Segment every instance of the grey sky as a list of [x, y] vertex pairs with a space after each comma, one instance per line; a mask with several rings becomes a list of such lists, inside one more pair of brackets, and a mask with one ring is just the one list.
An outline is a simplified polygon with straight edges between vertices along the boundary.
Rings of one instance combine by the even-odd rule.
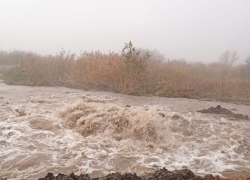
[[79, 53], [82, 50], [100, 50], [106, 52], [109, 50], [119, 52], [123, 47], [125, 43], [131, 41], [137, 47], [152, 49], [157, 49], [164, 54], [166, 58], [175, 59], [183, 58], [189, 61], [198, 61], [209, 62], [218, 61], [220, 55], [226, 50], [238, 51], [240, 58], [242, 62], [250, 52], [250, 0], [143, 0], [33, 0], [0, 0], [0, 50], [18, 49], [22, 50], [33, 51], [43, 54], [54, 54], [59, 52], [63, 48], [68, 51]]

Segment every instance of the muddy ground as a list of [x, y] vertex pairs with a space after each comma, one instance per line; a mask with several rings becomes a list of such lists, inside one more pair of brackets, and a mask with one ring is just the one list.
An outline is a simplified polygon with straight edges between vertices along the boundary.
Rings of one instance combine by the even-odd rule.
[[[217, 107], [211, 107], [207, 109], [203, 109], [199, 111], [196, 112], [200, 112], [203, 113], [216, 114], [225, 115], [225, 117], [226, 117], [233, 120], [250, 120], [249, 117], [249, 116], [241, 114], [235, 113], [228, 109], [224, 108], [223, 108], [219, 105], [215, 106]], [[231, 110], [235, 110], [237, 109], [233, 109]]]
[[146, 174], [138, 177], [136, 173], [127, 173], [123, 174], [119, 173], [113, 173], [108, 175], [104, 177], [95, 178], [91, 178], [88, 174], [82, 174], [78, 176], [73, 173], [69, 175], [59, 174], [55, 176], [51, 173], [48, 173], [44, 178], [40, 178], [37, 180], [250, 180], [250, 176], [238, 177], [227, 179], [221, 178], [218, 176], [214, 176], [210, 174], [206, 175], [203, 177], [195, 175], [191, 170], [186, 169], [180, 170], [168, 171], [168, 170], [164, 168], [151, 173]]

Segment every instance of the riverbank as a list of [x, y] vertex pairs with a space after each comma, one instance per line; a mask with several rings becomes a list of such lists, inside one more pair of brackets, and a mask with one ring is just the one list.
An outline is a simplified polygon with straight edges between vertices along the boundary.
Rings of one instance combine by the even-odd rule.
[[[91, 178], [88, 174], [75, 175], [74, 173], [67, 175], [59, 173], [58, 175], [53, 175], [53, 173], [48, 173], [45, 177], [41, 178], [38, 178], [38, 180], [249, 180], [250, 178], [250, 174], [246, 175], [246, 174], [241, 176], [229, 178], [222, 178], [219, 176], [213, 176], [212, 174], [208, 174], [204, 176], [205, 177], [195, 175], [191, 170], [185, 169], [180, 170], [168, 171], [168, 170], [164, 168], [154, 172], [145, 174], [141, 176], [139, 176], [135, 173], [112, 173], [102, 177]], [[3, 178], [0, 180], [7, 180], [7, 178]]]
[[146, 174], [138, 177], [136, 173], [130, 174], [132, 173], [127, 173], [123, 174], [121, 173], [114, 173], [107, 175], [104, 177], [95, 178], [91, 178], [88, 174], [82, 174], [78, 176], [72, 173], [69, 175], [58, 174], [58, 175], [54, 177], [52, 173], [48, 173], [44, 178], [40, 178], [37, 180], [250, 180], [250, 173], [247, 175], [245, 174], [241, 176], [229, 178], [222, 178], [219, 176], [213, 176], [212, 174], [208, 174], [204, 176], [205, 177], [195, 175], [191, 170], [186, 169], [180, 170], [168, 171], [168, 170], [164, 168], [151, 173]]

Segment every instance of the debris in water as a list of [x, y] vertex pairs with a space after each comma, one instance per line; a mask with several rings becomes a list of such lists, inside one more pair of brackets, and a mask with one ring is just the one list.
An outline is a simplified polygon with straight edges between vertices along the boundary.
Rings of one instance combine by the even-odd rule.
[[175, 115], [173, 115], [172, 119], [175, 119], [176, 120], [180, 118], [180, 115], [179, 117], [176, 113]]
[[157, 113], [162, 117], [165, 117], [165, 114], [161, 112]]
[[25, 110], [17, 108], [14, 110], [17, 115], [20, 116], [25, 116], [26, 115]]

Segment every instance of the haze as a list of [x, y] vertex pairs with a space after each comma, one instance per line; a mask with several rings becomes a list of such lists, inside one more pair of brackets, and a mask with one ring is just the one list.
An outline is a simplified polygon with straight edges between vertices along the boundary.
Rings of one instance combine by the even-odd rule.
[[250, 54], [250, 1], [246, 0], [201, 0], [194, 0], [190, 1], [186, 0], [171, 1], [163, 0], [138, 0], [134, 1], [130, 0], [123, 1], [111, 0], [100, 1], [55, 0], [51, 1], [39, 0], [34, 1], [30, 0], [15, 0], [9, 1], [0, 0], [0, 50], [16, 49], [20, 50], [33, 51], [42, 54], [57, 54], [62, 48], [68, 51], [78, 53], [82, 50], [99, 50], [105, 52], [112, 51], [119, 52], [127, 42], [132, 41], [135, 47], [148, 49], [152, 50], [157, 49], [169, 59], [185, 59], [188, 61], [214, 62], [219, 60], [220, 55], [226, 50], [237, 51], [240, 57], [239, 61], [243, 62], [247, 55]]

